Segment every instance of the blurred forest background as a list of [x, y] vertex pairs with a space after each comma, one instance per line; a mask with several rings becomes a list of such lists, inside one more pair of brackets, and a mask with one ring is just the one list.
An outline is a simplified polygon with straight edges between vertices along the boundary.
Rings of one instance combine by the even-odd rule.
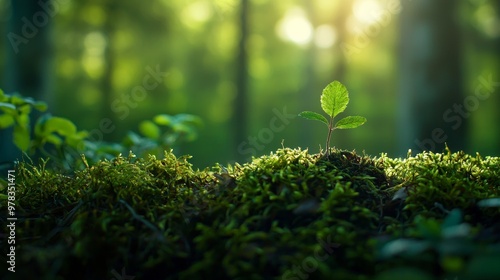
[[[445, 140], [453, 151], [462, 149], [469, 153], [500, 156], [500, 1], [496, 0], [206, 0], [86, 0], [0, 0], [0, 34], [4, 35], [0, 49], [0, 88], [7, 93], [15, 92], [46, 101], [52, 114], [70, 119], [81, 129], [89, 131], [99, 128], [102, 119], [109, 118], [112, 123], [102, 136], [104, 141], [120, 141], [129, 130], [137, 131], [138, 123], [159, 114], [189, 113], [199, 116], [205, 121], [196, 141], [183, 144], [174, 151], [177, 155], [190, 154], [194, 165], [201, 168], [218, 163], [242, 162], [285, 146], [307, 148], [314, 154], [324, 147], [327, 130], [322, 124], [291, 116], [305, 110], [321, 111], [319, 99], [322, 89], [333, 80], [340, 80], [350, 92], [350, 103], [344, 115], [360, 115], [369, 119], [366, 124], [355, 130], [334, 132], [332, 142], [335, 147], [376, 155], [382, 152], [394, 157], [405, 156], [410, 148], [414, 153], [424, 149], [442, 151]], [[20, 157], [12, 143], [12, 135], [7, 131], [0, 131], [1, 161]], [[148, 89], [137, 93], [137, 86]]]

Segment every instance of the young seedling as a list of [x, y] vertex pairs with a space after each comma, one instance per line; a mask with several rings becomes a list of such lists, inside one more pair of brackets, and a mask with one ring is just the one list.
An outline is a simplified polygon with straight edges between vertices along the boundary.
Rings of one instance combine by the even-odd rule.
[[329, 120], [319, 113], [308, 111], [304, 111], [298, 115], [310, 120], [317, 120], [322, 122], [328, 126], [328, 134], [326, 142], [326, 155], [329, 156], [330, 152], [329, 150], [331, 135], [334, 129], [347, 129], [359, 127], [366, 122], [366, 118], [359, 116], [348, 116], [340, 120], [333, 126], [334, 119], [337, 115], [345, 110], [349, 101], [348, 92], [345, 86], [337, 81], [335, 81], [326, 86], [326, 87], [323, 91], [321, 97], [321, 106], [323, 110], [330, 118]]

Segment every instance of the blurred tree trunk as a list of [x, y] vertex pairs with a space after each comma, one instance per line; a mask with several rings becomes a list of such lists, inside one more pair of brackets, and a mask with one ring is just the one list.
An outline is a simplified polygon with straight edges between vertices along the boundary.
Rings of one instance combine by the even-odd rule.
[[[49, 43], [49, 36], [52, 19], [56, 12], [54, 6], [49, 6], [50, 0], [44, 1], [44, 6], [40, 5], [38, 0], [29, 0], [23, 1], [11, 0], [12, 15], [8, 23], [6, 45], [6, 54], [7, 60], [3, 88], [6, 93], [18, 92], [24, 96], [29, 96], [39, 100], [50, 102], [48, 92], [49, 92], [51, 71], [49, 71], [52, 54]], [[0, 131], [0, 162], [7, 162], [12, 161], [21, 157], [21, 153], [12, 141], [12, 129]], [[36, 111], [32, 113], [31, 124], [39, 115]]]
[[460, 33], [457, 16], [458, 1], [452, 0], [435, 1], [427, 0], [419, 1], [402, 1], [400, 48], [399, 113], [400, 154], [405, 154], [410, 148], [415, 151], [428, 150], [442, 151], [446, 142], [452, 151], [462, 150], [466, 148], [467, 114], [462, 91], [461, 51]]
[[[239, 146], [248, 137], [247, 132], [248, 122], [247, 118], [248, 94], [248, 56], [246, 47], [248, 38], [248, 26], [249, 4], [249, 0], [241, 0], [240, 5], [240, 34], [236, 66], [236, 89], [237, 91], [234, 103], [234, 110], [233, 127], [235, 132], [234, 137], [234, 151], [237, 151]], [[236, 152], [236, 161], [244, 160], [244, 155]]]

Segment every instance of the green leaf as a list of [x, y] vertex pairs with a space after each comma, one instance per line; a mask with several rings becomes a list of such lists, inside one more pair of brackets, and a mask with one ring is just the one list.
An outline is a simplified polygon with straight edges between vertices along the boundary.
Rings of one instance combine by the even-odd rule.
[[154, 140], [158, 140], [160, 136], [160, 129], [156, 124], [151, 121], [147, 120], [140, 123], [139, 127], [139, 131], [146, 137]]
[[174, 122], [179, 123], [188, 124], [197, 126], [201, 126], [203, 123], [200, 117], [194, 115], [188, 114], [179, 114], [172, 117], [174, 118]]
[[306, 119], [311, 120], [316, 120], [320, 121], [324, 123], [328, 126], [329, 124], [327, 119], [322, 115], [315, 112], [307, 111], [303, 111], [298, 115]]
[[67, 136], [75, 134], [77, 130], [75, 125], [69, 120], [64, 118], [58, 117], [52, 117], [46, 121], [45, 124], [44, 129], [44, 133], [48, 133], [55, 132], [59, 133], [60, 135]]
[[11, 114], [15, 113], [16, 109], [16, 105], [15, 107], [13, 104], [2, 102], [0, 102], [0, 109], [1, 109], [5, 112]]
[[462, 222], [462, 213], [460, 209], [453, 209], [447, 216], [444, 220], [442, 224], [442, 229], [444, 229], [460, 225]]
[[43, 112], [47, 110], [48, 106], [45, 102], [39, 101], [37, 103], [36, 101], [33, 105], [35, 109], [41, 112]]
[[367, 121], [366, 118], [359, 116], [348, 116], [338, 121], [335, 125], [335, 129], [349, 129], [358, 127], [362, 125]]
[[13, 135], [13, 139], [14, 143], [20, 150], [25, 151], [29, 148], [30, 140], [30, 134], [28, 129], [29, 128], [16, 125], [14, 128]]
[[15, 119], [17, 124], [18, 125], [26, 129], [28, 129], [30, 125], [30, 119], [28, 114], [18, 114], [20, 115], [15, 115]]
[[51, 114], [47, 113], [45, 114], [44, 114], [37, 119], [34, 129], [35, 137], [43, 137], [44, 133], [45, 135], [44, 127], [46, 122], [52, 117]]
[[165, 114], [162, 114], [155, 116], [153, 120], [156, 123], [160, 125], [166, 126], [170, 126], [172, 122], [172, 116]]
[[399, 238], [401, 239], [396, 239], [388, 242], [384, 244], [380, 250], [380, 257], [384, 259], [393, 258], [398, 256], [402, 254], [411, 255], [409, 256], [417, 255], [422, 252], [426, 250], [430, 245], [427, 241], [416, 240], [412, 239], [407, 239]]
[[10, 100], [12, 104], [17, 105], [21, 105], [26, 103], [25, 98], [24, 98], [18, 94], [16, 93], [11, 96], [11, 100]]
[[29, 104], [26, 104], [18, 106], [18, 109], [20, 113], [27, 115], [29, 115], [31, 111], [31, 106]]
[[325, 87], [322, 93], [321, 98], [321, 107], [330, 117], [334, 117], [345, 110], [349, 101], [348, 92], [345, 86], [338, 81], [334, 81]]
[[80, 131], [72, 135], [67, 136], [65, 139], [65, 144], [66, 142], [69, 146], [74, 148], [78, 150], [78, 149], [82, 149], [85, 147], [84, 140], [89, 134], [87, 131], [83, 130], [84, 131]]
[[62, 139], [58, 136], [54, 134], [49, 134], [51, 135], [47, 135], [44, 140], [49, 143], [51, 143], [55, 145], [56, 146], [60, 146], [62, 143]]
[[182, 135], [186, 141], [190, 142], [196, 140], [197, 136], [197, 133], [195, 129], [191, 126], [184, 124], [180, 123], [173, 125], [173, 131]]
[[439, 223], [435, 220], [433, 219], [426, 219], [421, 216], [417, 216], [415, 219], [415, 224], [416, 222], [417, 229], [422, 236], [423, 237], [429, 240], [435, 240], [440, 238], [441, 236], [441, 227]]
[[478, 202], [477, 205], [480, 207], [500, 207], [500, 198], [487, 198], [489, 199], [484, 199]]
[[124, 139], [123, 138], [122, 144], [126, 147], [131, 147], [136, 145], [140, 145], [143, 140], [143, 138], [141, 137], [136, 133], [132, 131], [129, 131]]
[[0, 114], [0, 129], [4, 129], [11, 126], [13, 123], [14, 125], [14, 118], [10, 115], [6, 114], [2, 114], [1, 116]]

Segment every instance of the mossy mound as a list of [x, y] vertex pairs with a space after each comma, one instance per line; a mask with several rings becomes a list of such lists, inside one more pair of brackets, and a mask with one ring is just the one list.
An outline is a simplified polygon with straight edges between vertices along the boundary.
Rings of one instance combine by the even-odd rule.
[[[498, 268], [481, 265], [499, 260], [500, 207], [477, 207], [479, 201], [500, 196], [500, 158], [472, 156], [461, 153], [424, 153], [404, 159], [391, 159], [384, 155], [374, 158], [345, 151], [333, 151], [329, 157], [310, 154], [304, 150], [280, 149], [275, 153], [257, 158], [246, 164], [200, 170], [193, 170], [188, 157], [177, 158], [169, 151], [161, 161], [152, 156], [138, 160], [132, 155], [98, 163], [70, 176], [65, 176], [38, 166], [22, 163], [17, 166], [17, 221], [16, 273], [9, 273], [6, 279], [108, 279], [125, 274], [141, 279], [394, 279], [410, 274], [416, 279], [445, 279], [460, 275], [459, 279], [479, 279], [482, 273], [493, 279], [500, 275]], [[2, 218], [7, 211], [2, 203]]]

